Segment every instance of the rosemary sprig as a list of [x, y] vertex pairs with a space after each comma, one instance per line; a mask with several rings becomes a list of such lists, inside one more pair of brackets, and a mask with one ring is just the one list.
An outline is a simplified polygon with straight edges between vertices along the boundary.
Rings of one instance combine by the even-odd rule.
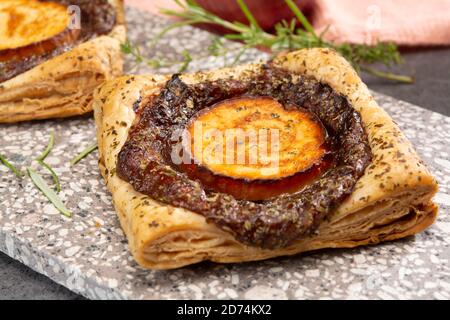
[[23, 174], [3, 156], [0, 153], [0, 162], [4, 165], [15, 174], [18, 178], [22, 178]]
[[247, 19], [249, 21], [250, 25], [251, 26], [252, 26], [256, 29], [260, 30], [261, 28], [258, 23], [256, 19], [251, 12], [243, 0], [236, 0], [237, 3]]
[[93, 143], [95, 144], [90, 145], [73, 158], [70, 162], [70, 165], [73, 166], [77, 164], [80, 161], [91, 153], [98, 148], [98, 144], [97, 143]]
[[57, 193], [61, 192], [61, 186], [59, 178], [55, 171], [46, 163], [43, 161], [38, 161], [38, 163], [48, 171], [51, 175], [55, 185], [55, 189]]
[[[178, 72], [183, 72], [189, 65], [192, 60], [190, 53], [186, 50], [182, 51], [183, 61], [175, 60], [171, 61], [164, 58], [159, 58], [148, 59], [144, 57], [141, 53], [140, 47], [132, 44], [128, 39], [125, 43], [121, 44], [121, 51], [125, 54], [131, 55], [134, 59], [134, 64], [138, 65], [142, 63], [146, 64], [148, 67], [156, 69], [167, 67], [171, 67], [175, 65], [180, 65]], [[174, 28], [167, 28], [162, 31], [166, 32]], [[157, 43], [158, 36], [153, 39], [153, 42]], [[180, 26], [183, 24], [176, 24], [176, 26]]]
[[305, 29], [308, 32], [315, 38], [318, 40], [320, 39], [316, 34], [314, 29], [310, 23], [297, 6], [292, 0], [287, 0], [285, 1], [287, 5], [291, 10]]
[[[40, 174], [39, 174], [29, 167], [26, 169], [28, 175], [31, 179], [33, 183], [49, 200], [55, 207], [60, 212], [67, 217], [71, 217], [71, 213], [65, 206], [54, 190], [49, 187]], [[52, 150], [54, 146], [55, 140], [54, 133], [53, 130], [50, 134], [49, 142], [45, 149], [40, 156], [34, 159], [38, 164], [46, 169], [51, 175], [55, 184], [55, 189], [58, 194], [61, 190], [61, 186], [60, 181], [57, 175], [53, 169], [45, 162], [45, 160]], [[15, 173], [17, 177], [22, 178], [22, 173], [18, 170], [6, 160], [7, 159], [0, 154], [0, 162], [2, 163]]]
[[51, 166], [46, 163], [45, 160], [52, 150], [54, 146], [55, 140], [54, 131], [50, 131], [49, 141], [46, 148], [40, 156], [35, 159], [37, 163], [46, 169], [51, 175], [55, 185], [55, 189], [58, 194], [61, 190], [61, 186], [59, 178], [55, 171], [51, 168]]
[[63, 215], [70, 218], [72, 216], [71, 212], [67, 209], [55, 192], [48, 186], [42, 177], [30, 168], [27, 168], [27, 172], [29, 176], [34, 184], [49, 200]]
[[46, 148], [41, 155], [37, 158], [36, 157], [36, 161], [44, 161], [53, 148], [54, 146], [55, 137], [54, 136], [54, 131], [51, 131], [50, 134], [49, 141]]
[[360, 69], [361, 70], [365, 72], [381, 78], [384, 78], [404, 83], [413, 83], [415, 82], [414, 77], [409, 76], [399, 75], [393, 73], [380, 71], [366, 66], [361, 66]]
[[184, 60], [179, 69], [178, 72], [184, 72], [187, 68], [192, 60], [192, 58], [188, 50], [186, 50], [186, 49], [182, 51], [182, 54], [184, 58]]
[[[233, 63], [237, 63], [246, 49], [253, 47], [264, 47], [269, 49], [275, 54], [282, 51], [318, 47], [326, 47], [334, 49], [342, 55], [354, 66], [357, 71], [363, 71], [382, 78], [411, 84], [414, 81], [412, 77], [379, 71], [367, 65], [375, 63], [381, 63], [389, 67], [394, 64], [398, 64], [402, 62], [400, 54], [396, 45], [391, 43], [379, 43], [373, 46], [348, 44], [336, 44], [322, 39], [327, 29], [319, 35], [316, 34], [311, 24], [294, 2], [293, 0], [284, 0], [294, 14], [296, 18], [288, 22], [283, 20], [275, 26], [275, 34], [268, 33], [261, 28], [249, 9], [244, 0], [235, 0], [248, 20], [249, 25], [238, 22], [229, 22], [209, 12], [203, 8], [194, 0], [174, 0], [180, 7], [181, 11], [166, 9], [162, 9], [161, 13], [182, 19], [174, 23], [164, 29], [151, 41], [153, 46], [169, 31], [182, 26], [200, 23], [213, 24], [226, 28], [233, 33], [224, 34], [224, 38], [243, 42], [244, 46]], [[184, 55], [185, 60], [181, 62], [172, 61], [169, 63], [163, 59], [155, 59], [149, 60], [142, 57], [139, 49], [128, 43], [122, 47], [124, 53], [133, 55], [137, 64], [144, 62], [154, 68], [176, 65], [180, 63], [185, 70], [192, 58], [189, 54], [190, 59], [186, 59], [187, 55]], [[214, 51], [214, 56], [225, 55], [227, 51], [220, 48], [223, 42], [216, 41], [210, 46]], [[296, 28], [296, 21], [304, 28]]]

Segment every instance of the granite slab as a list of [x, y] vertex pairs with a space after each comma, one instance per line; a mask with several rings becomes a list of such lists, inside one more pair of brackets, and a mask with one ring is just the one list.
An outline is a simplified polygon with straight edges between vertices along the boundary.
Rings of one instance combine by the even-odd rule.
[[[60, 215], [28, 179], [19, 180], [4, 167], [0, 165], [0, 250], [75, 292], [92, 299], [228, 299], [331, 299], [450, 299], [450, 144], [450, 118], [374, 92], [378, 102], [394, 119], [413, 143], [440, 183], [440, 191], [435, 200], [440, 206], [440, 214], [436, 224], [421, 234], [398, 241], [353, 249], [329, 250], [260, 262], [230, 265], [203, 263], [173, 271], [150, 271], [139, 267], [132, 259], [112, 205], [110, 196], [98, 172], [95, 152], [74, 167], [69, 166], [70, 159], [95, 139], [94, 123], [90, 116], [71, 119], [36, 122], [0, 126], [0, 152], [19, 167], [29, 166], [31, 159], [42, 151], [52, 130], [56, 133], [56, 145], [47, 160], [60, 177], [62, 185], [61, 197], [74, 214], [71, 220]], [[163, 18], [154, 16], [129, 8], [127, 12], [130, 39], [141, 44], [145, 55], [165, 54], [177, 58], [185, 46], [189, 47], [193, 55], [198, 55], [188, 70], [205, 69], [219, 67], [225, 63], [220, 59], [207, 57], [205, 53], [212, 37], [208, 32], [186, 27], [165, 39], [155, 48], [150, 48], [146, 42], [168, 22]], [[251, 49], [242, 58], [242, 62], [267, 58], [265, 54]], [[139, 73], [156, 71], [145, 67], [134, 67], [132, 61], [127, 60], [127, 70]], [[226, 44], [230, 47], [229, 60], [240, 50], [237, 44]], [[162, 72], [176, 72], [176, 65]]]

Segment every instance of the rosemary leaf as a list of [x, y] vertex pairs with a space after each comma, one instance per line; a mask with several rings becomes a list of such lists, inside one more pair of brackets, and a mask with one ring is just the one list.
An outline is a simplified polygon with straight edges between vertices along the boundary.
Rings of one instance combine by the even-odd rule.
[[92, 152], [98, 148], [98, 144], [96, 143], [94, 143], [82, 151], [76, 156], [71, 160], [70, 165], [73, 166], [77, 164], [80, 161], [87, 156]]
[[0, 154], [0, 162], [13, 172], [18, 178], [20, 178], [24, 175], [8, 161], [5, 157]]
[[411, 84], [415, 82], [415, 80], [413, 77], [394, 74], [389, 72], [385, 72], [378, 70], [365, 66], [361, 66], [360, 69], [365, 72], [373, 75], [378, 77], [393, 81], [402, 82], [402, 83]]
[[38, 161], [38, 163], [42, 166], [50, 173], [55, 184], [55, 189], [57, 193], [61, 192], [61, 186], [59, 178], [55, 171], [46, 163], [43, 161]]
[[175, 3], [182, 8], [185, 8], [181, 1], [182, 0], [174, 0]]
[[208, 47], [208, 53], [216, 57], [225, 54], [227, 49], [224, 47], [224, 43], [220, 37], [214, 37], [211, 43]]
[[121, 43], [120, 47], [122, 52], [125, 54], [131, 54], [133, 52], [131, 43], [127, 40], [125, 43]]
[[36, 187], [45, 195], [60, 213], [69, 218], [72, 216], [71, 212], [67, 209], [58, 196], [46, 183], [42, 177], [37, 173], [30, 168], [26, 168], [29, 176], [33, 182]]
[[319, 38], [315, 32], [314, 29], [310, 23], [298, 7], [294, 2], [293, 0], [285, 0], [285, 2], [294, 14], [305, 29], [308, 32], [312, 35], [317, 39], [319, 39]]
[[192, 60], [192, 58], [188, 50], [183, 50], [182, 54], [184, 58], [184, 60], [178, 71], [180, 73], [185, 71], [189, 65]]
[[232, 63], [231, 64], [232, 66], [237, 64], [240, 60], [242, 56], [251, 46], [247, 45], [245, 46], [243, 46], [235, 57]]
[[252, 26], [256, 29], [261, 29], [256, 19], [253, 15], [244, 1], [245, 0], [236, 0], [236, 1], [240, 8], [243, 13], [249, 22], [251, 26]]
[[41, 155], [37, 158], [36, 157], [36, 161], [44, 161], [53, 148], [54, 146], [54, 141], [55, 139], [53, 130], [52, 132], [51, 130], [48, 144], [46, 148]]

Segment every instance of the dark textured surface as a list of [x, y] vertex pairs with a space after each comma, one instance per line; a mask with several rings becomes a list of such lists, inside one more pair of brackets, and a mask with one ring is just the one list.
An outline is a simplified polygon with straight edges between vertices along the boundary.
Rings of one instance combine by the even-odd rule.
[[[401, 70], [408, 73], [415, 73], [417, 81], [414, 85], [403, 85], [385, 82], [368, 77], [364, 79], [370, 88], [376, 91], [390, 95], [398, 99], [405, 100], [431, 110], [450, 116], [450, 49], [439, 49], [405, 53], [406, 63]], [[79, 299], [79, 296], [56, 284], [46, 277], [35, 272], [18, 262], [14, 261], [0, 252], [0, 299]]]
[[396, 83], [387, 81], [369, 76], [363, 76], [363, 79], [370, 89], [380, 92], [393, 97], [397, 99], [406, 101], [422, 107], [445, 115], [450, 117], [450, 48], [438, 48], [436, 49], [425, 49], [418, 51], [412, 51], [404, 52], [405, 62], [401, 67], [395, 69], [395, 71], [406, 74], [415, 76], [416, 81], [413, 85]]
[[84, 298], [57, 284], [48, 278], [34, 271], [17, 261], [0, 252], [0, 300], [9, 299], [46, 299], [50, 300], [65, 299], [84, 299]]

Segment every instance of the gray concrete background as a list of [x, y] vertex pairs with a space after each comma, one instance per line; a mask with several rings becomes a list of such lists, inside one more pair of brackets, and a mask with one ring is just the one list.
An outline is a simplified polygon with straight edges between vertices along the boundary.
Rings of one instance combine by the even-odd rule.
[[[416, 83], [412, 85], [399, 84], [382, 80], [368, 76], [363, 76], [364, 80], [371, 89], [420, 106], [424, 108], [450, 116], [450, 48], [404, 52], [405, 64], [396, 70], [408, 74], [414, 74], [416, 78]], [[0, 299], [84, 299], [56, 283], [48, 278], [33, 271], [19, 262], [15, 261], [2, 253], [0, 253]]]

